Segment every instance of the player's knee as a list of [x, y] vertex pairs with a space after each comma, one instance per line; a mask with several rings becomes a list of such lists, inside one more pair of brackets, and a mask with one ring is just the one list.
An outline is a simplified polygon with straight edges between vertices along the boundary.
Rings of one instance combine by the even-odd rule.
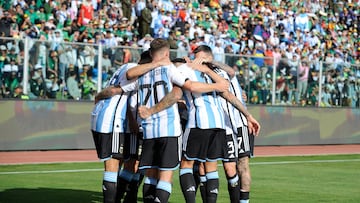
[[237, 172], [236, 165], [235, 163], [223, 163], [224, 169], [227, 177], [231, 177], [235, 176]]
[[109, 171], [116, 172], [119, 170], [119, 166], [121, 162], [119, 160], [115, 159], [108, 159], [110, 160], [106, 160], [104, 164], [105, 166], [105, 171]]
[[249, 164], [248, 157], [243, 157], [239, 159], [238, 162], [238, 168], [239, 172], [246, 172], [250, 170]]

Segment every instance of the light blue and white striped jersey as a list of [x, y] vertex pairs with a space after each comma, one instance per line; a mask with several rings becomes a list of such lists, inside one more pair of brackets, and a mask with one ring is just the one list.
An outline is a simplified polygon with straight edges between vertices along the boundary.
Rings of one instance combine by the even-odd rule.
[[[167, 94], [173, 89], [173, 84], [181, 87], [185, 84], [186, 79], [172, 63], [171, 65], [158, 67], [152, 70], [138, 78], [138, 87], [139, 105], [144, 105], [148, 107], [152, 107], [157, 103]], [[150, 139], [162, 137], [181, 136], [181, 131], [180, 118], [177, 104], [175, 104], [170, 107], [164, 110], [152, 115], [151, 117], [142, 120], [142, 124], [144, 139]]]
[[[237, 123], [236, 123], [238, 119], [235, 117], [239, 115], [234, 114], [237, 110], [232, 104], [225, 99], [223, 97], [219, 96], [220, 102], [221, 100], [221, 105], [224, 112], [224, 117], [226, 129], [226, 134], [228, 135], [233, 134], [237, 134]], [[217, 68], [213, 71], [222, 77], [226, 80], [230, 82], [230, 78], [227, 73], [224, 70]], [[231, 84], [229, 87], [229, 90], [233, 95], [235, 90], [233, 88]]]
[[[124, 122], [126, 118], [127, 102], [127, 92], [122, 94], [113, 96], [110, 98], [99, 101], [94, 107], [91, 114], [91, 130], [102, 133], [119, 132], [125, 132], [125, 124]], [[114, 85], [120, 85], [120, 86], [130, 83], [126, 78], [126, 74], [127, 70], [131, 68], [136, 66], [138, 64], [132, 63], [128, 63], [130, 64], [125, 64], [120, 67], [113, 75], [107, 85], [107, 86]]]
[[[215, 91], [207, 93], [193, 93], [187, 90], [184, 90], [184, 97], [187, 105], [188, 111], [188, 122], [186, 128], [192, 128], [211, 129], [216, 128], [225, 129], [224, 115], [222, 110], [220, 101]], [[206, 83], [212, 83], [211, 78], [207, 75], [195, 70], [191, 69], [187, 64], [180, 65], [178, 68], [184, 76], [188, 78], [192, 81], [196, 81]]]
[[[244, 101], [242, 97], [242, 93], [243, 91], [238, 80], [236, 76], [234, 76], [230, 81], [230, 85], [234, 91], [234, 95], [240, 100], [242, 104], [246, 107], [246, 103]], [[247, 126], [247, 120], [245, 116], [239, 110], [235, 109], [235, 123], [237, 124], [237, 128], [241, 127], [245, 125]]]

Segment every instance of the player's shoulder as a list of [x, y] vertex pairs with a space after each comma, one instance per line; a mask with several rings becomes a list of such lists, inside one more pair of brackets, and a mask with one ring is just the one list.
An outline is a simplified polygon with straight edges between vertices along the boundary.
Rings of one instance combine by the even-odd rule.
[[187, 70], [192, 69], [185, 63], [183, 64], [181, 64], [181, 65], [177, 67], [177, 69], [182, 70]]
[[137, 66], [139, 64], [135, 63], [126, 63], [128, 64], [123, 64], [123, 66], [122, 67], [126, 69], [129, 69]]

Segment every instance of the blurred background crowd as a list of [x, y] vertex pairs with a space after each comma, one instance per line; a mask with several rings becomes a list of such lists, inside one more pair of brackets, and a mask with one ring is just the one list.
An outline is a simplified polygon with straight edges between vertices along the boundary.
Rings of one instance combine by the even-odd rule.
[[[95, 93], [105, 85], [110, 75], [124, 63], [137, 62], [142, 51], [148, 49], [152, 38], [164, 38], [168, 40], [172, 51], [171, 58], [192, 56], [192, 50], [203, 43], [212, 48], [216, 60], [226, 63], [235, 69], [242, 86], [248, 94], [248, 103], [254, 104], [273, 105], [320, 106], [324, 107], [337, 106], [360, 107], [360, 40], [359, 36], [360, 16], [360, 0], [341, 1], [337, 0], [306, 0], [302, 1], [286, 0], [100, 0], [1, 0], [0, 5], [0, 72], [1, 98], [94, 100]], [[24, 86], [24, 72], [29, 75]]]

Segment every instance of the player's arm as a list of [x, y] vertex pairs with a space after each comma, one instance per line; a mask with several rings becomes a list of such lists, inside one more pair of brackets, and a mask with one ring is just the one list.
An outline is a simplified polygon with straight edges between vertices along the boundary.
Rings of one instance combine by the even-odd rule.
[[221, 92], [226, 91], [229, 87], [229, 83], [224, 80], [224, 82], [212, 83], [209, 84], [200, 82], [192, 81], [188, 80], [184, 83], [183, 88], [185, 89], [192, 92], [197, 93], [205, 93], [214, 91]]
[[196, 59], [192, 62], [187, 63], [192, 69], [197, 70], [206, 74], [215, 82], [210, 84], [192, 81], [189, 80], [185, 82], [185, 83], [183, 87], [191, 92], [202, 93], [214, 91], [221, 92], [228, 90], [229, 86], [229, 82], [217, 74], [205, 65], [201, 64], [203, 62]]
[[235, 75], [235, 70], [231, 67], [228, 65], [227, 64], [216, 61], [212, 61], [211, 63], [223, 70], [228, 74], [230, 78], [233, 78]]
[[126, 76], [128, 80], [131, 80], [136, 78], [160, 66], [163, 66], [172, 64], [172, 63], [169, 58], [165, 57], [163, 59], [159, 61], [155, 61], [148, 63], [139, 65], [132, 68], [127, 71]]
[[242, 113], [244, 114], [248, 121], [248, 125], [250, 133], [252, 133], [257, 136], [258, 134], [259, 136], [260, 129], [261, 127], [257, 120], [254, 118], [252, 116], [241, 102], [236, 96], [229, 91], [226, 91], [219, 94], [229, 102]]
[[121, 87], [118, 86], [114, 87], [116, 86], [111, 86], [109, 87], [108, 87], [104, 89], [95, 96], [95, 103], [96, 103], [101, 100], [109, 98], [115, 95], [121, 94], [123, 91]]
[[183, 93], [180, 87], [176, 86], [174, 86], [171, 92], [166, 95], [160, 100], [161, 101], [150, 108], [149, 108], [145, 106], [141, 106], [138, 108], [139, 116], [143, 119], [145, 119], [156, 113], [168, 108], [178, 102], [182, 97]]
[[197, 70], [206, 74], [211, 77], [211, 78], [215, 83], [219, 83], [223, 82], [228, 83], [225, 79], [217, 74], [213, 71], [206, 65], [203, 63], [208, 63], [205, 59], [199, 58], [198, 58], [191, 61], [190, 62], [187, 58], [187, 65], [192, 68], [192, 69]]

